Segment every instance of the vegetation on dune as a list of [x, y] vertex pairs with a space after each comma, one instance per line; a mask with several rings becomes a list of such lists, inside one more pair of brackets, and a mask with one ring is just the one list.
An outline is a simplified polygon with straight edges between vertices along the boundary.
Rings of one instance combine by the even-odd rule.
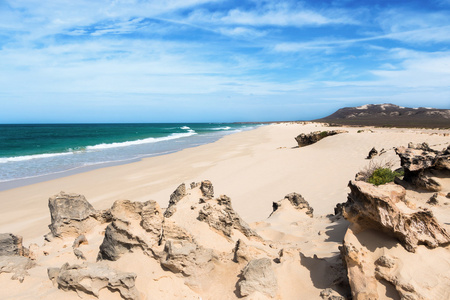
[[368, 182], [375, 185], [380, 185], [394, 181], [395, 177], [398, 177], [403, 176], [403, 170], [399, 171], [393, 171], [389, 168], [377, 168], [368, 179]]

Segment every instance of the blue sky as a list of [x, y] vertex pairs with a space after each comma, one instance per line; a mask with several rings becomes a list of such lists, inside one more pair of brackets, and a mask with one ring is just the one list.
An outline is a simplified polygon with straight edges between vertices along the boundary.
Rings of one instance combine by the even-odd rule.
[[169, 0], [165, 1], [123, 0], [84, 0], [74, 1], [0, 0], [0, 123], [67, 122], [182, 122], [299, 120], [323, 117], [342, 107], [374, 103], [390, 103], [410, 107], [450, 108], [450, 0], [368, 1], [269, 1]]

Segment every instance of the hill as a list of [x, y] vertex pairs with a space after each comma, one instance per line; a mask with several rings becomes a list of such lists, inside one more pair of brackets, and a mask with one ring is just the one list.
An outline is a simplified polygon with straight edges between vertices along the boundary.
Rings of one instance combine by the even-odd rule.
[[357, 107], [345, 107], [326, 117], [314, 121], [333, 123], [343, 125], [357, 125], [372, 126], [395, 127], [416, 127], [439, 128], [450, 128], [450, 109], [440, 109], [420, 107], [418, 108], [411, 108], [403, 107], [392, 104], [368, 104]]

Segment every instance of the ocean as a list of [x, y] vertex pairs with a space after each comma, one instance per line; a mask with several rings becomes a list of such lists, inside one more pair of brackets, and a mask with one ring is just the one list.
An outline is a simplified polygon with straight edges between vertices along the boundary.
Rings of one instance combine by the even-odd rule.
[[211, 123], [169, 123], [165, 124], [157, 123], [147, 124], [50, 124], [0, 125], [0, 184], [24, 179], [35, 178], [73, 171], [80, 171], [89, 167], [90, 169], [108, 164], [117, 164], [135, 161], [141, 158], [162, 155], [178, 151], [183, 149], [213, 142], [229, 134], [251, 129], [261, 125], [245, 124]]

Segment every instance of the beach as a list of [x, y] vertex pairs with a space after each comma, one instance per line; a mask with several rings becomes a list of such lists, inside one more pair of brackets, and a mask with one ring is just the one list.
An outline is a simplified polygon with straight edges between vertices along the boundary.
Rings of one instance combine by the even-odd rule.
[[329, 137], [315, 144], [306, 147], [298, 148], [294, 139], [298, 134], [316, 131], [330, 130], [330, 127], [312, 123], [304, 125], [296, 123], [282, 123], [265, 126], [254, 130], [229, 135], [213, 143], [183, 150], [176, 153], [143, 159], [129, 164], [109, 167], [0, 192], [2, 207], [0, 214], [0, 232], [11, 232], [24, 236], [25, 244], [33, 242], [42, 242], [42, 236], [48, 232], [49, 217], [47, 203], [49, 197], [62, 191], [82, 194], [98, 209], [108, 208], [115, 200], [124, 199], [135, 201], [155, 200], [163, 207], [167, 206], [170, 195], [179, 184], [210, 180], [214, 185], [217, 195], [225, 194], [232, 199], [235, 210], [248, 222], [254, 222], [266, 219], [271, 212], [271, 202], [282, 199], [287, 193], [296, 192], [302, 195], [311, 205], [318, 215], [332, 214], [335, 204], [345, 202], [348, 191], [347, 184], [356, 174], [370, 162], [365, 158], [374, 145], [380, 151], [383, 147], [387, 152], [379, 160], [392, 161], [400, 165], [392, 147], [405, 146], [410, 142], [416, 143], [427, 142], [442, 149], [449, 138], [442, 135], [449, 130], [361, 128], [357, 127], [335, 128], [349, 131], [349, 133]]
[[[23, 236], [23, 245], [30, 248], [30, 254], [37, 263], [21, 283], [6, 273], [0, 274], [0, 284], [11, 286], [0, 293], [7, 299], [78, 299], [78, 294], [63, 287], [63, 283], [51, 275], [50, 269], [59, 268], [62, 273], [66, 262], [87, 270], [89, 279], [97, 274], [100, 267], [113, 268], [134, 277], [132, 286], [106, 289], [82, 295], [84, 299], [236, 299], [246, 295], [246, 287], [242, 280], [246, 265], [255, 260], [266, 265], [262, 271], [276, 283], [274, 288], [254, 293], [244, 299], [324, 299], [318, 295], [330, 287], [329, 293], [349, 293], [336, 280], [342, 276], [341, 248], [344, 238], [359, 246], [361, 237], [347, 229], [350, 223], [341, 217], [334, 216], [336, 204], [346, 202], [349, 191], [348, 185], [358, 172], [372, 163], [391, 163], [393, 170], [401, 165], [393, 148], [426, 142], [434, 149], [443, 149], [449, 145], [449, 130], [354, 127], [330, 127], [325, 124], [288, 122], [269, 125], [225, 136], [218, 141], [165, 155], [146, 158], [136, 162], [99, 169], [7, 190], [1, 192], [0, 232]], [[95, 217], [95, 226], [85, 231], [86, 243], [75, 247], [77, 234], [58, 235], [48, 235], [50, 220], [49, 199], [70, 197], [60, 191], [84, 195], [97, 211], [111, 211]], [[407, 251], [387, 237], [368, 232], [367, 245], [381, 245], [376, 251], [364, 257], [374, 259], [393, 250], [397, 258], [413, 259]], [[99, 256], [108, 239], [114, 239], [111, 231], [114, 226], [126, 226], [128, 242], [119, 237], [120, 243], [129, 243], [117, 257]], [[444, 265], [449, 261], [448, 247], [431, 250], [419, 245], [419, 261], [415, 268], [431, 268], [432, 263], [424, 258], [439, 255]], [[340, 129], [347, 132], [327, 137], [311, 145], [299, 147], [294, 138], [301, 133], [320, 132]], [[408, 197], [424, 204], [431, 194], [408, 192]], [[434, 290], [437, 299], [445, 299], [447, 286], [445, 281]], [[448, 207], [440, 202], [439, 222], [448, 222]], [[376, 288], [379, 295], [389, 295], [391, 287], [380, 284]], [[301, 207], [290, 206], [288, 197], [305, 200]], [[443, 195], [450, 192], [449, 178], [443, 178]], [[368, 161], [367, 156], [373, 146], [381, 154]], [[414, 277], [426, 285], [433, 271], [429, 269], [428, 276]], [[144, 212], [151, 208], [155, 211], [154, 218], [146, 219]], [[162, 219], [166, 242], [161, 244], [160, 228]], [[170, 257], [163, 254], [169, 251], [189, 254]], [[449, 271], [441, 270], [435, 276], [447, 276]], [[418, 271], [408, 269], [406, 277]], [[126, 298], [125, 294], [132, 291], [135, 296]], [[182, 259], [181, 263], [169, 259]]]

